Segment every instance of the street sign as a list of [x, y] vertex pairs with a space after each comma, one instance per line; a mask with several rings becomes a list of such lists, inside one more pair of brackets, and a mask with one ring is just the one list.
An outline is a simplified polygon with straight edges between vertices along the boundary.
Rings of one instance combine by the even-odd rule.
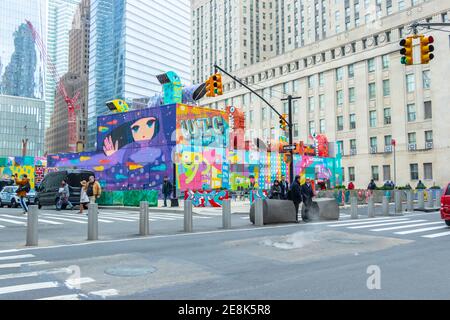
[[286, 151], [295, 150], [296, 148], [296, 146], [294, 145], [285, 145], [284, 147], [283, 145], [283, 150]]

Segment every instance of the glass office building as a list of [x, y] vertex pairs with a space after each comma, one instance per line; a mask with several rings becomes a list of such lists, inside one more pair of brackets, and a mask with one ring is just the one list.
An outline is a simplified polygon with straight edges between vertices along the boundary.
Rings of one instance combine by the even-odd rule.
[[22, 139], [28, 139], [28, 150], [27, 155], [34, 156], [42, 156], [43, 152], [44, 121], [44, 89], [45, 75], [44, 64], [39, 51], [35, 44], [25, 20], [29, 20], [41, 35], [45, 33], [45, 0], [0, 0], [0, 138], [0, 156], [22, 156]]
[[94, 149], [96, 140], [96, 118], [100, 115], [108, 112], [105, 102], [114, 98], [133, 99], [149, 97], [161, 92], [161, 86], [155, 76], [171, 70], [178, 74], [184, 84], [190, 84], [191, 47], [190, 42], [190, 0], [154, 0], [150, 1], [128, 0], [91, 0], [91, 16], [89, 66], [88, 130], [88, 149]]

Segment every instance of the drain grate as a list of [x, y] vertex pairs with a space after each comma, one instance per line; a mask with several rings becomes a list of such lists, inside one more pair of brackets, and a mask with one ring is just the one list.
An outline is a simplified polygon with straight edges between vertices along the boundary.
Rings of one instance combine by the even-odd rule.
[[105, 273], [112, 276], [125, 277], [135, 277], [153, 273], [157, 270], [156, 268], [151, 266], [141, 267], [123, 266], [119, 266], [121, 267], [112, 267], [105, 270]]

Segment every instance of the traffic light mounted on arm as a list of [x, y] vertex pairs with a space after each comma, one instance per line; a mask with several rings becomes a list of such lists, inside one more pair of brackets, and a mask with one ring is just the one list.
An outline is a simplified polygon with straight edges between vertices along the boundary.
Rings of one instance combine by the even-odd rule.
[[282, 117], [279, 118], [280, 127], [282, 130], [286, 130], [287, 125], [287, 121], [286, 123], [285, 118], [286, 120], [288, 115], [286, 114], [282, 114]]
[[434, 52], [434, 46], [430, 44], [434, 42], [434, 38], [431, 36], [427, 36], [421, 35], [420, 38], [421, 59], [421, 64], [428, 64], [430, 60], [434, 59], [434, 54], [430, 52]]
[[413, 63], [413, 51], [412, 47], [413, 43], [413, 37], [409, 35], [406, 39], [402, 39], [400, 42], [400, 46], [404, 47], [400, 50], [400, 54], [402, 55], [401, 59], [401, 63], [407, 65], [412, 65]]
[[215, 97], [223, 94], [223, 90], [222, 77], [220, 73], [215, 73], [215, 74], [208, 78], [205, 83], [206, 85], [206, 96], [209, 97]]

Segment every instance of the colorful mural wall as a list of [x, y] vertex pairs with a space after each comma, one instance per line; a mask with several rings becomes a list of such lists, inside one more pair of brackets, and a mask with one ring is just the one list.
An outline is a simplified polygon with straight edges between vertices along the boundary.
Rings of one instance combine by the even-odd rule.
[[34, 157], [7, 157], [3, 158], [0, 158], [0, 179], [7, 180], [13, 179], [15, 174], [18, 174], [19, 177], [24, 174], [26, 174], [30, 180], [31, 188], [34, 188], [36, 184], [39, 184], [45, 174], [46, 164], [47, 163], [46, 158]]

